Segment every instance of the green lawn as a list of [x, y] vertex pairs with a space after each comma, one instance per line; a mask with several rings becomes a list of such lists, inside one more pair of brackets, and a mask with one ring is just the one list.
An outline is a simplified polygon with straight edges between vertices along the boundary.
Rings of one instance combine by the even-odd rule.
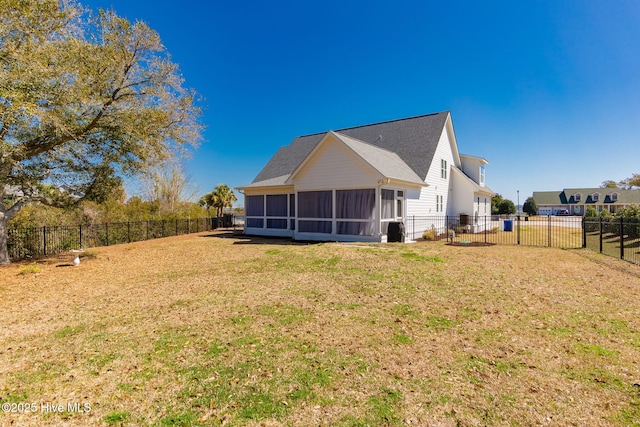
[[[0, 412], [0, 425], [205, 426], [282, 426], [315, 425], [340, 426], [526, 426], [539, 425], [640, 426], [640, 271], [637, 266], [587, 251], [509, 246], [463, 247], [427, 242], [411, 244], [291, 244], [287, 241], [199, 235], [95, 249], [79, 268], [59, 267], [60, 259], [0, 268], [0, 297], [3, 301], [0, 394], [2, 403], [36, 403], [38, 411], [31, 413]], [[64, 405], [64, 411], [42, 411], [43, 404]], [[87, 405], [91, 410], [79, 412], [79, 405]]]

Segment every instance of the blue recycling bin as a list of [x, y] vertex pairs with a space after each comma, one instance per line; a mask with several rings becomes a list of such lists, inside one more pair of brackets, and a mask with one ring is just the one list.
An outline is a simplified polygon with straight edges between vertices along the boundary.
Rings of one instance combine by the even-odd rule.
[[504, 221], [504, 231], [507, 231], [512, 232], [513, 230], [513, 221], [509, 219], [505, 220]]

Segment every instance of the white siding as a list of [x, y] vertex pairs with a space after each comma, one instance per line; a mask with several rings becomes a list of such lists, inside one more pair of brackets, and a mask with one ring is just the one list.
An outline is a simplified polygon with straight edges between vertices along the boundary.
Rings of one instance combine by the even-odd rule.
[[478, 159], [461, 156], [461, 170], [469, 177], [478, 184], [480, 181], [480, 175], [479, 171], [481, 163]]
[[[483, 187], [485, 186], [485, 182], [481, 180], [481, 172], [480, 174], [481, 167], [486, 167], [486, 162], [479, 158], [470, 156], [461, 156], [461, 170], [469, 177], [480, 186]], [[486, 179], [486, 175], [484, 178]], [[485, 171], [486, 174], [486, 168]]]
[[342, 188], [373, 188], [377, 186], [377, 181], [383, 177], [365, 163], [362, 159], [342, 144], [334, 140], [330, 139], [311, 157], [294, 178], [295, 191], [303, 191]]
[[450, 208], [448, 214], [454, 216], [460, 214], [474, 215], [474, 205], [476, 201], [474, 199], [474, 189], [469, 182], [468, 182], [463, 178], [456, 174], [455, 174], [451, 182], [452, 190], [450, 194], [451, 199]]
[[[414, 191], [409, 192], [409, 197], [407, 201], [407, 216], [444, 216], [450, 212], [450, 200], [449, 202], [451, 172], [450, 168], [454, 163], [454, 158], [451, 147], [449, 136], [445, 126], [439, 141], [425, 180], [429, 186], [421, 189], [420, 192]], [[436, 203], [436, 195], [440, 195], [444, 196], [444, 212], [437, 212]], [[441, 159], [447, 160], [447, 179], [441, 178]]]

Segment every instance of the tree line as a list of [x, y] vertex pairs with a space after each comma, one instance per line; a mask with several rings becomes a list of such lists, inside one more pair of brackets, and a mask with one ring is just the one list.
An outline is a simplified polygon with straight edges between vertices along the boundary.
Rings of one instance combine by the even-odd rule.
[[601, 184], [601, 188], [611, 188], [628, 189], [626, 190], [635, 189], [640, 189], [640, 174], [634, 174], [630, 177], [617, 182], [613, 180], [606, 180]]
[[203, 196], [196, 202], [186, 199], [179, 186], [169, 188], [168, 183], [176, 182], [177, 178], [165, 179], [155, 184], [157, 192], [141, 196], [127, 197], [123, 186], [114, 187], [102, 202], [87, 200], [81, 200], [75, 205], [64, 208], [49, 206], [38, 203], [29, 203], [7, 223], [9, 227], [38, 227], [54, 225], [74, 226], [79, 224], [86, 225], [94, 225], [108, 223], [149, 221], [158, 220], [192, 219], [215, 216], [220, 217], [225, 211], [229, 212], [237, 198], [234, 192], [225, 184], [220, 184], [211, 192]]

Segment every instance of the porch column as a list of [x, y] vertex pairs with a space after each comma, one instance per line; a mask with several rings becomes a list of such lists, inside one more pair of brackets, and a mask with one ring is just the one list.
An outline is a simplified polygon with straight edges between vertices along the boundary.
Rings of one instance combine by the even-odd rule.
[[332, 189], [332, 229], [331, 234], [336, 236], [337, 232], [337, 218], [336, 197], [336, 189]]
[[374, 233], [375, 236], [381, 236], [381, 187], [379, 186], [375, 188], [375, 211], [374, 218], [375, 222]]

